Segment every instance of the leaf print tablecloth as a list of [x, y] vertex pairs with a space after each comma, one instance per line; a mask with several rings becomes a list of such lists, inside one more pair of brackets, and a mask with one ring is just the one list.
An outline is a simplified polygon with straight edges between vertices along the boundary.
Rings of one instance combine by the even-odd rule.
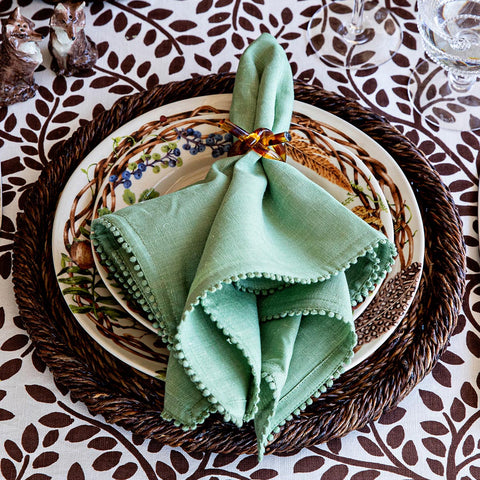
[[[435, 132], [410, 107], [405, 86], [411, 70], [423, 55], [416, 26], [413, 0], [385, 2], [397, 16], [404, 34], [403, 45], [393, 60], [375, 70], [353, 73], [325, 67], [308, 47], [305, 32], [307, 21], [320, 5], [320, 1], [215, 0], [127, 1], [106, 0], [87, 3], [86, 11], [88, 20], [87, 33], [98, 44], [99, 58], [94, 71], [81, 77], [55, 77], [49, 66], [50, 60], [45, 41], [40, 45], [46, 62], [35, 75], [39, 88], [35, 99], [0, 110], [0, 154], [3, 183], [3, 216], [0, 246], [0, 477], [8, 479], [226, 479], [400, 479], [480, 479], [480, 307], [477, 200], [479, 132]], [[468, 257], [467, 289], [462, 312], [450, 345], [435, 368], [396, 409], [356, 433], [288, 455], [267, 455], [260, 464], [255, 456], [191, 454], [134, 435], [89, 414], [83, 404], [72, 401], [68, 393], [53, 378], [35, 352], [19, 318], [11, 281], [12, 247], [16, 213], [23, 209], [23, 195], [52, 157], [52, 149], [79, 126], [112, 105], [121, 96], [164, 83], [210, 73], [236, 71], [239, 56], [254, 38], [266, 31], [274, 35], [285, 49], [295, 78], [338, 92], [385, 116], [426, 154], [452, 192], [462, 217]], [[17, 4], [45, 35], [52, 8], [47, 2], [0, 0], [0, 17], [5, 19]]]

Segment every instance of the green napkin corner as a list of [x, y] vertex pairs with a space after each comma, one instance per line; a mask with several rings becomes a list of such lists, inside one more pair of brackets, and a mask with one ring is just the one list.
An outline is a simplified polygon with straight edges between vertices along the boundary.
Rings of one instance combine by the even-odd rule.
[[[290, 165], [279, 161], [264, 159], [252, 151], [242, 156], [224, 158], [214, 163], [205, 180], [182, 190], [128, 207], [95, 220], [92, 225], [92, 242], [103, 262], [129, 294], [137, 299], [153, 323], [159, 326], [170, 350], [166, 381], [163, 418], [189, 429], [195, 427], [213, 413], [220, 413], [225, 420], [239, 425], [254, 420], [260, 456], [283, 424], [304, 409], [329, 386], [350, 361], [356, 341], [351, 307], [365, 297], [391, 268], [396, 251], [393, 244]], [[234, 89], [230, 120], [248, 131], [263, 127], [279, 132], [289, 130], [293, 103], [293, 80], [286, 54], [271, 35], [263, 34], [247, 48], [240, 61]]]

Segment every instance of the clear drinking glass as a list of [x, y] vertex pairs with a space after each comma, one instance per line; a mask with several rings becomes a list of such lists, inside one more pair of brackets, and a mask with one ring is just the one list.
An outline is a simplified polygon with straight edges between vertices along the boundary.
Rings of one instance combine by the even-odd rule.
[[390, 11], [385, 7], [385, 1], [371, 0], [335, 0], [322, 7], [313, 15], [308, 24], [307, 33], [311, 45], [321, 60], [329, 66], [353, 69], [363, 69], [375, 67], [391, 59], [401, 45], [402, 35], [400, 27], [397, 21]]
[[477, 78], [480, 73], [480, 2], [476, 0], [418, 0], [418, 16], [419, 28], [424, 48], [429, 58], [435, 62], [421, 61], [411, 75], [408, 87], [410, 99], [416, 110], [430, 122], [442, 128], [465, 131], [480, 128], [480, 83]]

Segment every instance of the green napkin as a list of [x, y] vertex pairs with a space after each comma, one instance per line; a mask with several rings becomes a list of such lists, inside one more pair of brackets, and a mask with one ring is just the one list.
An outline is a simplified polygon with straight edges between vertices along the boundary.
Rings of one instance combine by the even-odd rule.
[[[193, 428], [215, 412], [239, 426], [251, 420], [255, 422], [260, 456], [279, 427], [318, 397], [344, 369], [352, 357], [356, 338], [352, 317], [352, 306], [363, 299], [385, 275], [392, 265], [395, 248], [383, 235], [358, 218], [317, 185], [286, 163], [262, 158], [252, 150], [245, 155], [218, 160], [212, 167], [205, 180], [177, 192], [144, 202], [98, 218], [92, 223], [92, 242], [101, 258], [128, 294], [133, 295], [146, 311], [150, 320], [159, 326], [170, 349], [163, 416], [188, 429]], [[262, 126], [278, 132], [289, 130], [293, 103], [293, 81], [286, 54], [271, 35], [264, 34], [249, 46], [240, 60], [233, 96], [230, 120], [248, 131]]]

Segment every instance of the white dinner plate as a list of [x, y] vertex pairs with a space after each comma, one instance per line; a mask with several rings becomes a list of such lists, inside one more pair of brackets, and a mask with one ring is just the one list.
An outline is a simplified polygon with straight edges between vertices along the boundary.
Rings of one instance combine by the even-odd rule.
[[[167, 193], [200, 179], [213, 161], [211, 144], [209, 158], [205, 158], [202, 152], [186, 155], [182, 142], [194, 144], [195, 132], [190, 132], [179, 138], [175, 130], [192, 121], [227, 117], [231, 99], [230, 93], [195, 98], [165, 105], [143, 115], [123, 126], [97, 146], [80, 164], [70, 178], [59, 200], [52, 233], [53, 260], [59, 283], [66, 301], [80, 325], [104, 348], [133, 367], [158, 378], [164, 378], [168, 352], [155, 333], [148, 329], [141, 314], [121, 296], [115, 286], [95, 264], [89, 243], [90, 222], [98, 207], [114, 210], [138, 201], [140, 197]], [[356, 193], [339, 199], [351, 209], [358, 200], [358, 193], [363, 189], [363, 201], [374, 207], [382, 203], [385, 208], [376, 209], [387, 236], [394, 237], [400, 254], [392, 270], [378, 290], [383, 294], [381, 314], [390, 318], [389, 328], [377, 337], [364, 343], [356, 353], [350, 368], [367, 358], [387, 339], [403, 316], [414, 297], [423, 264], [423, 229], [420, 215], [413, 192], [401, 169], [384, 149], [364, 133], [337, 117], [305, 103], [294, 102], [294, 128], [311, 136], [310, 141], [319, 145], [329, 138], [331, 146], [345, 158], [356, 163]], [[407, 290], [402, 295], [402, 308], [398, 309], [385, 284], [393, 285], [413, 265], [418, 266]], [[364, 302], [355, 314], [360, 320], [369, 315], [370, 305], [377, 304], [377, 295], [371, 295], [368, 302]], [[158, 128], [167, 130], [167, 141], [158, 141], [152, 150], [145, 150], [145, 143], [151, 145]], [[143, 155], [148, 151], [153, 163], [143, 170], [138, 168], [139, 160], [134, 154]], [[111, 188], [123, 171], [130, 171], [129, 183], [124, 181]], [[377, 182], [375, 170], [370, 171], [375, 160], [384, 166]], [[215, 148], [229, 139], [224, 136], [212, 140]], [[197, 129], [207, 136], [212, 123]], [[316, 181], [318, 176], [306, 171]], [[365, 192], [365, 178], [369, 186]]]

